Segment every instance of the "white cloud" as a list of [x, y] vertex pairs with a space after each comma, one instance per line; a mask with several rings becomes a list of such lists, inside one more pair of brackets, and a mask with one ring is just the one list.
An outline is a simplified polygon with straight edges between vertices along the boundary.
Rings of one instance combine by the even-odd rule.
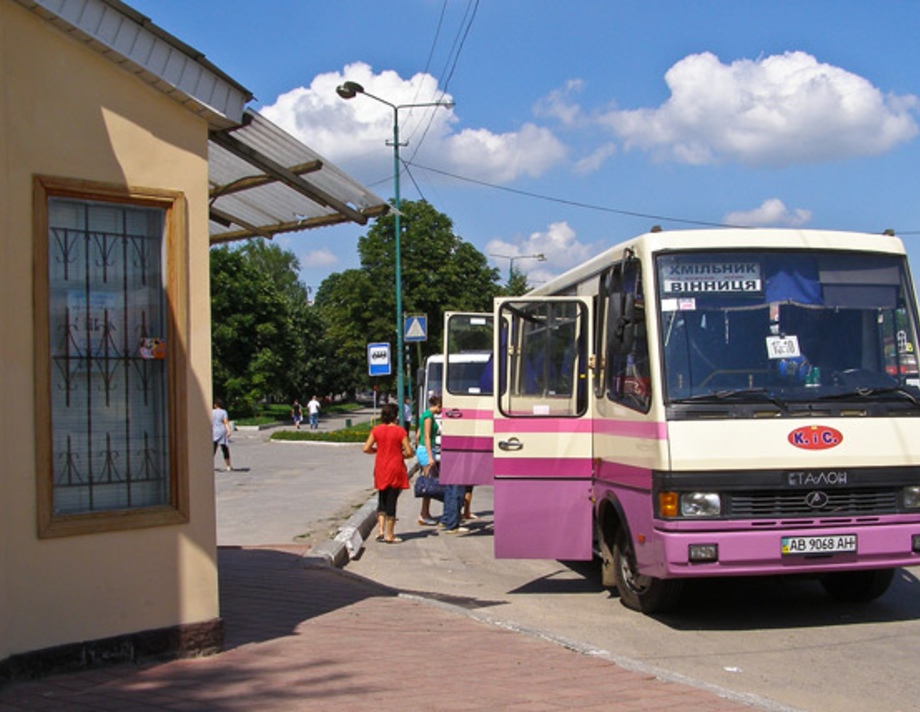
[[586, 244], [578, 241], [576, 233], [566, 222], [562, 221], [550, 224], [545, 232], [534, 232], [529, 237], [511, 242], [497, 239], [487, 243], [484, 252], [495, 265], [499, 267], [504, 279], [509, 270], [509, 259], [497, 258], [492, 255], [501, 255], [507, 258], [541, 254], [545, 256], [545, 262], [534, 259], [515, 259], [514, 264], [515, 270], [526, 274], [531, 285], [536, 285], [542, 283], [585, 261], [602, 250], [604, 246], [600, 243]]
[[572, 126], [578, 124], [581, 119], [581, 109], [579, 105], [572, 102], [572, 97], [579, 94], [584, 90], [585, 82], [579, 79], [572, 79], [567, 81], [563, 87], [552, 91], [545, 97], [539, 100], [534, 107], [534, 115], [542, 117], [549, 117], [557, 119], [565, 126]]
[[759, 207], [749, 211], [732, 212], [725, 215], [723, 222], [730, 225], [750, 227], [782, 226], [791, 227], [799, 227], [808, 223], [812, 217], [811, 211], [800, 208], [790, 211], [780, 199], [772, 198], [764, 201]]
[[302, 268], [325, 268], [337, 265], [340, 261], [338, 257], [332, 253], [328, 247], [322, 247], [322, 248], [303, 253], [297, 256]]
[[[265, 116], [334, 162], [347, 162], [361, 170], [378, 172], [384, 176], [392, 172], [392, 149], [385, 144], [393, 138], [393, 108], [360, 94], [351, 100], [342, 100], [334, 90], [345, 80], [360, 83], [366, 91], [396, 105], [453, 100], [449, 94], [440, 95], [436, 78], [426, 74], [417, 74], [409, 79], [402, 79], [394, 70], [375, 73], [369, 65], [358, 62], [345, 66], [342, 71], [317, 75], [308, 87], [299, 87], [279, 96], [273, 104], [260, 110]], [[522, 175], [539, 176], [564, 157], [564, 148], [549, 130], [527, 123], [516, 131], [498, 134], [484, 128], [455, 131], [453, 127], [459, 123], [455, 108], [429, 108], [400, 109], [399, 114], [400, 141], [410, 143], [400, 151], [403, 158], [410, 159], [425, 136], [416, 160], [423, 164], [489, 181], [508, 182]]]
[[565, 149], [549, 130], [527, 123], [517, 132], [496, 134], [484, 129], [467, 129], [446, 139], [444, 147], [446, 151], [443, 155], [454, 168], [465, 176], [502, 183], [510, 182], [522, 175], [538, 177], [564, 157]]
[[615, 154], [617, 150], [617, 145], [613, 143], [609, 143], [597, 149], [588, 156], [576, 162], [573, 169], [576, 173], [584, 175], [598, 170], [607, 159]]
[[659, 107], [610, 111], [599, 119], [625, 142], [626, 146], [649, 150], [660, 159], [699, 164], [733, 161], [751, 165], [779, 166], [800, 163], [811, 163], [880, 154], [915, 137], [919, 130], [914, 117], [920, 103], [915, 95], [885, 95], [864, 78], [840, 68], [820, 62], [805, 52], [789, 52], [755, 60], [738, 60], [726, 66], [712, 53], [693, 54], [674, 64], [664, 76], [672, 96]]

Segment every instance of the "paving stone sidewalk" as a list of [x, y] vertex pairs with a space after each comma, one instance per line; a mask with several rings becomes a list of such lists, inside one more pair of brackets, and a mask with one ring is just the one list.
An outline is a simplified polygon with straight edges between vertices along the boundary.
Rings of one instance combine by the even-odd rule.
[[11, 685], [0, 691], [0, 711], [45, 710], [84, 712], [101, 710], [138, 711], [343, 711], [379, 708], [410, 712], [435, 711], [510, 710], [534, 712], [561, 710], [733, 712], [752, 708], [707, 691], [626, 670], [609, 661], [580, 653], [545, 640], [493, 626], [448, 609], [406, 597], [366, 579], [326, 566], [312, 564], [304, 547], [222, 548], [219, 552], [222, 614], [226, 625], [226, 651], [211, 657], [107, 668]]

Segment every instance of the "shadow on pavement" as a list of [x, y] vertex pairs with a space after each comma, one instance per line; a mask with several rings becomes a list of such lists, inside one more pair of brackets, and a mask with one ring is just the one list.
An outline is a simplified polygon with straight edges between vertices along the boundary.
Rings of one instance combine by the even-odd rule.
[[[686, 582], [680, 601], [673, 611], [651, 617], [676, 630], [732, 630], [786, 629], [839, 626], [870, 623], [920, 620], [920, 580], [908, 569], [898, 569], [891, 589], [877, 600], [866, 603], [846, 603], [835, 600], [826, 593], [815, 576], [795, 576], [733, 577], [691, 580]], [[602, 591], [599, 560], [558, 562], [585, 580], [549, 577], [533, 580], [512, 593], [565, 593]], [[618, 597], [616, 589], [609, 589], [612, 605]]]
[[882, 597], [867, 603], [846, 603], [837, 601], [828, 595], [815, 577], [803, 576], [786, 576], [698, 580], [692, 581], [685, 587], [680, 605], [674, 612], [656, 617], [660, 622], [679, 630], [744, 630], [842, 626], [858, 624], [918, 620], [920, 616], [920, 582], [909, 570], [899, 569], [891, 587]]
[[312, 566], [303, 558], [307, 547], [293, 547], [289, 550], [227, 547], [218, 549], [221, 615], [225, 622], [225, 651], [247, 644], [292, 635], [301, 623], [373, 597], [394, 597], [396, 592], [384, 586], [322, 564]]

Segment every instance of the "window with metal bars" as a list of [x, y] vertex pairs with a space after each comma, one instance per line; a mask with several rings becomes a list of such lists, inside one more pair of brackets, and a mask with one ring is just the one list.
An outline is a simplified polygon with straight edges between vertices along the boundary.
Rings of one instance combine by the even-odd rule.
[[163, 210], [156, 208], [53, 198], [49, 202], [49, 315], [51, 335], [52, 440], [55, 514], [143, 507], [168, 503], [167, 373], [165, 355], [165, 293], [162, 270]]
[[185, 301], [169, 293], [178, 283], [168, 260], [185, 254], [183, 249], [172, 255], [168, 246], [176, 196], [131, 194], [112, 200], [84, 191], [48, 189], [47, 181], [39, 181], [47, 192], [42, 219], [44, 240], [41, 244], [36, 279], [47, 321], [37, 327], [42, 335], [39, 365], [45, 372], [37, 391], [40, 470], [41, 484], [40, 531], [48, 536], [170, 523], [186, 519], [175, 450], [178, 428], [176, 400], [183, 400], [176, 377], [175, 330], [169, 305]]

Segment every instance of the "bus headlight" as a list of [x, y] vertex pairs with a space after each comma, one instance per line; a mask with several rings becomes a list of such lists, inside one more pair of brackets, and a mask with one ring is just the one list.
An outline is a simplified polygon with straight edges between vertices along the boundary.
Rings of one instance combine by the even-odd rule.
[[687, 517], [715, 517], [721, 515], [721, 499], [719, 493], [690, 492], [692, 493], [684, 493], [680, 495], [680, 511], [682, 516]]
[[920, 486], [906, 486], [903, 491], [903, 507], [910, 509], [916, 509], [920, 508]]

